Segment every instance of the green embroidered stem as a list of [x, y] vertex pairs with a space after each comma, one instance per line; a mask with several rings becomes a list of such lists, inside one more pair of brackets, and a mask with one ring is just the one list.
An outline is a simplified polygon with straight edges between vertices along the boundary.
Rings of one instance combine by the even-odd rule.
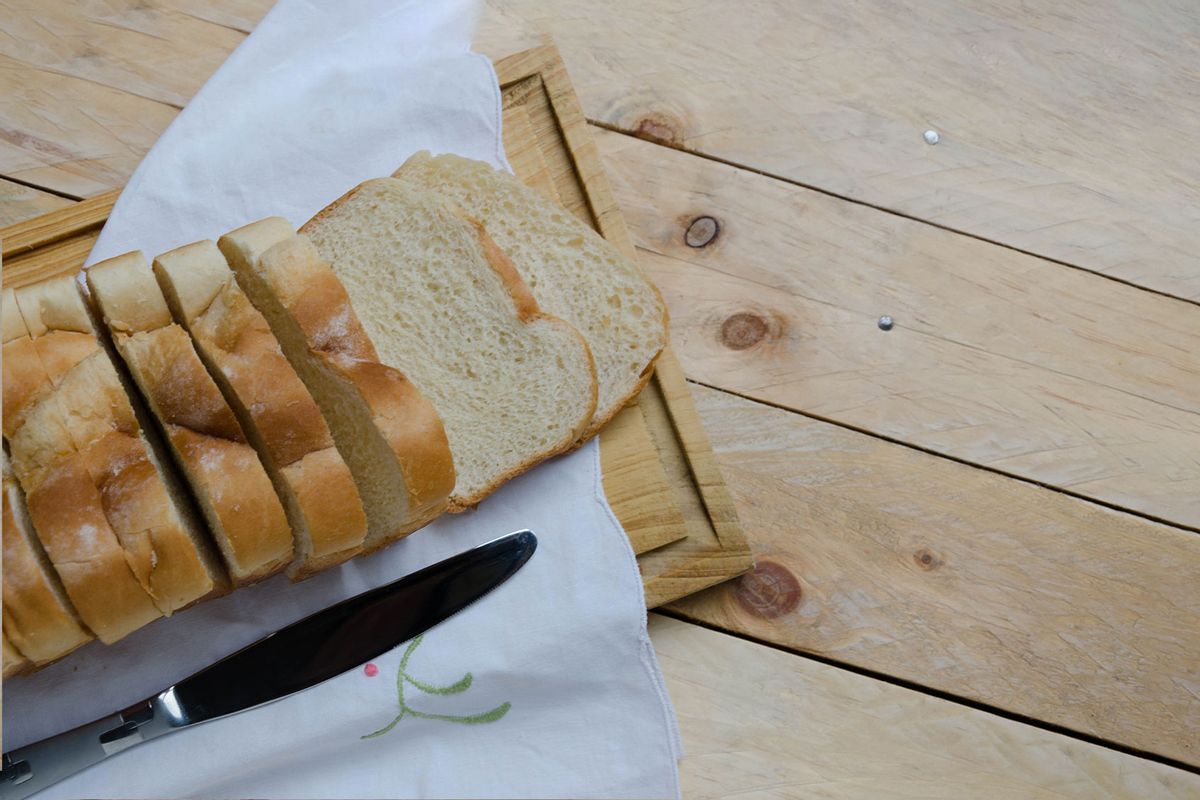
[[473, 682], [473, 675], [469, 671], [458, 681], [447, 686], [438, 686], [420, 681], [407, 673], [407, 666], [410, 658], [423, 640], [422, 635], [415, 638], [407, 647], [399, 665], [396, 682], [400, 713], [385, 727], [360, 737], [362, 739], [376, 738], [391, 731], [406, 716], [425, 719], [466, 724], [481, 724], [495, 722], [504, 717], [511, 708], [511, 703], [506, 702], [488, 711], [470, 715], [449, 715], [424, 712], [411, 708], [406, 702], [404, 686], [406, 682], [424, 693], [437, 696], [444, 696], [462, 693], [469, 689]]

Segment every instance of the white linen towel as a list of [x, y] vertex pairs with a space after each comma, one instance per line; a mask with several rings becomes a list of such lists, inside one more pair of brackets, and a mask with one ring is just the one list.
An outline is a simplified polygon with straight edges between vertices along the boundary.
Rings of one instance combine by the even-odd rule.
[[[538, 533], [540, 549], [521, 572], [481, 602], [421, 638], [310, 691], [256, 710], [141, 745], [46, 791], [38, 798], [97, 797], [678, 797], [677, 763], [680, 747], [675, 718], [648, 638], [640, 579], [631, 547], [603, 497], [596, 442], [512, 481], [473, 512], [446, 517], [390, 548], [294, 585], [281, 576], [150, 625], [111, 647], [93, 643], [61, 663], [4, 685], [4, 745], [10, 749], [120, 709], [302, 616], [504, 533], [526, 527]], [[361, 180], [388, 174], [417, 149], [454, 152], [504, 167], [499, 92], [489, 60], [469, 51], [474, 5], [467, 0], [421, 2], [282, 0], [207, 83], [156, 144], [128, 183], [88, 262], [140, 248], [148, 257], [269, 215], [282, 215], [297, 225]]]

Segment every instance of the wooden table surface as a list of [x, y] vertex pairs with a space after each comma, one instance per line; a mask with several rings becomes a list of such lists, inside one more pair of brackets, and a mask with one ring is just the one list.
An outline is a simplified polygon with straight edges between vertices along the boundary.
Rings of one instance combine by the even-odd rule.
[[[688, 754], [681, 766], [686, 797], [959, 798], [1200, 797], [1200, 92], [1200, 10], [1188, 2], [1084, 3], [1077, 0], [885, 0], [790, 2], [614, 2], [490, 0], [476, 47], [494, 58], [554, 38], [566, 61], [643, 260], [670, 303], [673, 340], [759, 563], [754, 573], [652, 615], [651, 630], [681, 722]], [[264, 14], [272, 0], [0, 0], [0, 226], [118, 187], [194, 92]]]

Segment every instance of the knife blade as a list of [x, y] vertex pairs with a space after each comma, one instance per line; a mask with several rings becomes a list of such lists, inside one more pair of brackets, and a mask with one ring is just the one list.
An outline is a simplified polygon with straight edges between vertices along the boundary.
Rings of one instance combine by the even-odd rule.
[[119, 712], [3, 755], [0, 771], [0, 800], [20, 800], [124, 750], [174, 731], [255, 708], [319, 684], [391, 650], [463, 610], [507, 580], [527, 562], [536, 548], [536, 536], [529, 530], [512, 533], [463, 552], [393, 582], [348, 599], [279, 630], [150, 697]]

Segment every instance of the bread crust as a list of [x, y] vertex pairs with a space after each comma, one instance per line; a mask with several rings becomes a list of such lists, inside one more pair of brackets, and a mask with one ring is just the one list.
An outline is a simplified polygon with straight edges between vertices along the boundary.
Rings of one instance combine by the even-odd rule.
[[[354, 311], [345, 288], [308, 238], [295, 233], [262, 255], [261, 264], [284, 307], [290, 311], [306, 337], [311, 350], [321, 362], [355, 387], [371, 412], [374, 422], [395, 456], [405, 482], [410, 519], [426, 519], [431, 512], [445, 510], [456, 478], [450, 449], [440, 416], [429, 402], [401, 371], [379, 362], [376, 350]], [[385, 543], [372, 542], [371, 552]], [[412, 529], [399, 531], [393, 539], [406, 534]]]
[[334, 446], [332, 436], [315, 401], [282, 352], [268, 324], [244, 294], [214, 242], [204, 240], [156, 257], [153, 268], [174, 316], [188, 330], [210, 372], [215, 376], [247, 433], [258, 432], [256, 446], [264, 462], [272, 466], [285, 486], [276, 487], [293, 497], [293, 529], [304, 526], [313, 547], [307, 558], [294, 561], [287, 571], [296, 580], [355, 556], [367, 534], [367, 519], [348, 468]]
[[132, 571], [163, 613], [168, 615], [225, 589], [225, 577], [209, 555], [200, 551], [182, 516], [188, 511], [176, 507], [150, 455], [135, 413], [107, 353], [99, 349], [64, 376], [55, 393], [75, 448], [83, 459], [100, 495], [105, 514], [125, 551]]
[[[33, 532], [25, 529], [15, 507], [25, 502], [14, 479], [5, 474], [3, 481], [3, 515], [1, 524], [3, 539], [3, 629], [5, 641], [28, 662], [24, 666], [45, 664], [62, 657], [91, 640], [92, 636], [82, 627], [71, 607], [63, 603], [61, 585], [54, 587], [57, 577], [44, 562]], [[10, 674], [6, 665], [5, 678]]]
[[40, 539], [79, 617], [104, 643], [112, 643], [161, 615], [134, 574], [103, 511], [102, 499], [81, 456], [72, 447], [54, 398], [46, 397], [28, 414], [27, 422], [11, 440], [14, 471], [26, 492], [29, 514]]
[[29, 670], [32, 666], [10, 641], [6, 635], [2, 637], [3, 649], [3, 668], [2, 675], [5, 679], [23, 674]]
[[190, 533], [184, 515], [190, 511], [176, 507], [151, 457], [137, 417], [108, 353], [101, 348], [98, 336], [74, 278], [64, 276], [18, 290], [15, 296], [23, 318], [34, 319], [33, 329], [41, 332], [32, 340], [47, 379], [54, 387], [53, 394], [75, 451], [80, 454], [100, 494], [104, 512], [124, 551], [131, 570], [160, 611], [167, 615], [226, 589], [226, 576], [196, 534]]
[[304, 336], [308, 358], [336, 376], [358, 396], [396, 462], [405, 485], [407, 520], [398, 530], [370, 537], [364, 544], [364, 553], [373, 552], [427, 524], [445, 510], [456, 479], [453, 461], [439, 414], [403, 373], [379, 362], [377, 353], [353, 309], [344, 287], [307, 238], [297, 234], [287, 221], [277, 217], [256, 222], [223, 236], [220, 245], [230, 263], [251, 271], [267, 285]]
[[235, 586], [249, 584], [281, 570], [292, 560], [293, 537], [281, 504], [263, 466], [220, 391], [199, 358], [187, 333], [174, 321], [148, 264], [140, 253], [130, 253], [95, 265], [87, 271], [88, 283], [114, 339], [117, 348], [154, 413], [217, 539]]

